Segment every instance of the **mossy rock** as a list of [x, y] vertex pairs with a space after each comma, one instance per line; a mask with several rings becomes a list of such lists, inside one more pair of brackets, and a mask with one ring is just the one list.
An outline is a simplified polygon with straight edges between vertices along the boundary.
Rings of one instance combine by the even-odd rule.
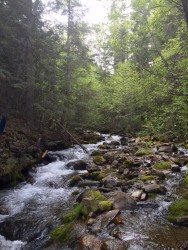
[[100, 201], [99, 204], [99, 208], [103, 211], [107, 211], [111, 210], [113, 206], [113, 202], [111, 201]]
[[73, 177], [70, 181], [69, 186], [72, 187], [76, 186], [82, 179], [79, 175], [77, 175], [73, 176]]
[[77, 190], [71, 193], [73, 194], [70, 195], [74, 196], [77, 196], [80, 192]]
[[183, 185], [186, 187], [188, 187], [188, 171], [183, 182]]
[[134, 166], [134, 162], [131, 160], [126, 160], [123, 162], [123, 166], [129, 168], [129, 167], [133, 167]]
[[62, 226], [60, 226], [54, 229], [51, 233], [51, 239], [54, 241], [58, 241], [62, 243], [65, 243], [70, 241], [71, 234], [73, 230], [74, 226], [73, 227], [73, 223], [68, 223]]
[[148, 196], [149, 199], [155, 199], [157, 196], [157, 194], [155, 193], [149, 193]]
[[92, 152], [91, 156], [100, 156], [101, 154], [101, 152], [97, 150], [96, 150]]
[[140, 180], [145, 181], [154, 180], [155, 178], [155, 176], [151, 176], [145, 175], [141, 177]]
[[65, 223], [69, 223], [79, 219], [86, 219], [88, 215], [89, 212], [88, 211], [86, 207], [81, 203], [72, 208], [72, 210], [63, 217], [63, 222]]
[[93, 180], [99, 181], [103, 179], [105, 176], [106, 178], [107, 173], [106, 175], [105, 173], [100, 171], [95, 171], [97, 172], [94, 172], [90, 174], [90, 178]]
[[142, 148], [138, 149], [138, 150], [135, 154], [135, 156], [140, 156], [149, 155], [153, 154], [153, 151], [151, 149], [147, 148]]
[[88, 190], [87, 195], [87, 197], [98, 201], [104, 201], [108, 199], [98, 190], [92, 191], [93, 190]]
[[174, 203], [169, 207], [169, 211], [168, 220], [171, 222], [175, 223], [179, 220], [177, 219], [185, 216], [188, 216], [188, 199], [183, 198], [183, 199], [180, 200]]
[[98, 165], [101, 165], [105, 163], [106, 162], [103, 156], [94, 156], [93, 158], [93, 162]]
[[157, 170], [169, 170], [170, 169], [172, 164], [174, 163], [170, 161], [162, 161], [164, 162], [159, 162], [154, 165], [153, 168]]

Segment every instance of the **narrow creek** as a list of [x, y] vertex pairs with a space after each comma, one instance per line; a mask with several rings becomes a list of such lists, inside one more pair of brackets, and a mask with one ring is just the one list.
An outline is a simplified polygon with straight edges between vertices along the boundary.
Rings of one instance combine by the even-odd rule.
[[[71, 207], [75, 203], [75, 199], [71, 194], [79, 188], [70, 188], [68, 184], [71, 177], [76, 174], [85, 171], [77, 171], [66, 168], [66, 164], [72, 161], [84, 159], [89, 159], [90, 155], [85, 153], [78, 145], [67, 150], [50, 153], [57, 156], [57, 160], [47, 165], [38, 166], [31, 171], [32, 180], [31, 183], [22, 183], [13, 189], [1, 190], [0, 195], [0, 250], [32, 250], [43, 249], [49, 237], [49, 232], [60, 222], [61, 218]], [[128, 243], [128, 249], [132, 250], [157, 249], [188, 249], [188, 229], [183, 227], [177, 227], [167, 222], [166, 217], [167, 209], [171, 202], [178, 198], [178, 188], [184, 172], [188, 171], [187, 167], [182, 167], [180, 173], [172, 173], [169, 179], [163, 182], [168, 191], [165, 195], [158, 195], [153, 204], [145, 202], [141, 203], [139, 209], [133, 212], [123, 211], [122, 216], [126, 222], [122, 227], [121, 234], [123, 231], [122, 240]], [[84, 145], [90, 153], [98, 147], [103, 141], [96, 144], [90, 144]], [[106, 143], [112, 140], [117, 141], [121, 140], [119, 136], [114, 136], [104, 135]], [[108, 233], [105, 228], [101, 233], [102, 238]]]

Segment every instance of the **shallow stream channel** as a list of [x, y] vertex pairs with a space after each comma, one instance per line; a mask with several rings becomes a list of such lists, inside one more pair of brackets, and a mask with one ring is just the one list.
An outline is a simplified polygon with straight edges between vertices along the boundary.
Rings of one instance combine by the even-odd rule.
[[[49, 249], [53, 250], [62, 249], [77, 249], [66, 247], [56, 248], [52, 246], [47, 248], [46, 243], [49, 239], [50, 232], [61, 223], [62, 216], [70, 210], [75, 203], [75, 197], [71, 194], [77, 190], [81, 193], [86, 187], [69, 187], [70, 180], [73, 176], [87, 172], [86, 170], [74, 170], [67, 167], [67, 163], [79, 160], [90, 160], [92, 151], [99, 149], [97, 147], [105, 142], [110, 143], [113, 141], [120, 141], [121, 137], [117, 136], [111, 136], [104, 134], [104, 140], [94, 144], [85, 144], [84, 146], [90, 154], [88, 154], [77, 145], [69, 149], [56, 152], [50, 152], [50, 154], [56, 157], [56, 161], [52, 162], [47, 165], [41, 165], [31, 170], [30, 174], [32, 178], [31, 182], [25, 182], [20, 184], [14, 188], [0, 191], [0, 250], [38, 250]], [[179, 198], [181, 183], [188, 168], [182, 165], [180, 172], [171, 172], [163, 183], [167, 191], [165, 195], [158, 195], [151, 201], [138, 201], [139, 208], [134, 211], [121, 211], [121, 217], [124, 222], [121, 226], [121, 241], [127, 244], [125, 249], [135, 250], [170, 249], [179, 250], [188, 249], [188, 228], [175, 226], [167, 221], [167, 211], [171, 203]], [[109, 230], [113, 231], [113, 225], [111, 229], [103, 228], [98, 236], [102, 238], [108, 237], [115, 237], [109, 234]], [[119, 145], [115, 148], [119, 150], [124, 147]], [[126, 191], [130, 192], [135, 191], [131, 189]], [[131, 145], [133, 139], [129, 138]], [[188, 155], [186, 150], [183, 155]], [[118, 248], [109, 248], [113, 250]]]

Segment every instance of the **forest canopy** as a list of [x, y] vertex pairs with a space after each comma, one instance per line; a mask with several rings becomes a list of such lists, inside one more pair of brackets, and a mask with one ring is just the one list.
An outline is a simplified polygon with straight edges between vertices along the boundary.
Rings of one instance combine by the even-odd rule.
[[[80, 0], [57, 0], [51, 1], [48, 7], [40, 0], [0, 0], [0, 89], [1, 93], [0, 104], [0, 113], [11, 117], [25, 119], [26, 121], [47, 126], [49, 120], [53, 119], [60, 122], [65, 126], [73, 129], [77, 128], [104, 129], [111, 131], [120, 131], [144, 134], [171, 133], [178, 138], [186, 142], [188, 131], [188, 0], [126, 0], [106, 0], [110, 6], [106, 24], [89, 25], [83, 18], [85, 9]], [[66, 22], [53, 24], [44, 20], [43, 15], [47, 8], [61, 14]]]

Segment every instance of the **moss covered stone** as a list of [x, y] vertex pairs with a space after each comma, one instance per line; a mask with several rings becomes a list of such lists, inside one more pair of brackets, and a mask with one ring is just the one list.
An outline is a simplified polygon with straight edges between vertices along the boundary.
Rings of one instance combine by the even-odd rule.
[[164, 162], [159, 162], [154, 165], [153, 168], [157, 170], [169, 170], [170, 169], [172, 164], [174, 163], [170, 161], [162, 161]]
[[113, 206], [113, 202], [111, 201], [100, 201], [99, 204], [99, 208], [103, 211], [107, 211], [111, 210]]
[[73, 229], [73, 223], [69, 223], [67, 224], [66, 224], [62, 226], [60, 226], [54, 229], [51, 233], [51, 239], [55, 241], [58, 241], [64, 243], [68, 242], [70, 238], [71, 233]]
[[135, 154], [135, 156], [141, 156], [153, 154], [153, 151], [151, 149], [147, 148], [140, 148]]
[[73, 176], [73, 177], [70, 181], [69, 186], [72, 187], [78, 184], [82, 179], [79, 175], [77, 175]]
[[94, 156], [93, 158], [93, 162], [98, 165], [101, 165], [105, 163], [105, 160], [103, 156]]
[[86, 219], [88, 215], [88, 211], [86, 207], [81, 203], [79, 204], [74, 207], [73, 208], [72, 210], [63, 217], [63, 222], [65, 223], [69, 223], [74, 221], [75, 220], [82, 219]]
[[134, 162], [131, 160], [126, 160], [123, 162], [123, 166], [129, 168], [129, 167], [133, 167], [134, 166]]
[[168, 220], [171, 222], [175, 223], [179, 220], [177, 219], [185, 216], [188, 216], [188, 199], [183, 198], [183, 199], [180, 200], [174, 203], [169, 207], [169, 211]]
[[90, 174], [90, 178], [93, 180], [99, 181], [103, 179], [105, 177], [106, 177], [107, 174], [103, 173], [105, 172], [98, 171], [96, 171]]
[[154, 180], [155, 178], [155, 176], [149, 176], [145, 175], [141, 177], [140, 180], [145, 181]]

